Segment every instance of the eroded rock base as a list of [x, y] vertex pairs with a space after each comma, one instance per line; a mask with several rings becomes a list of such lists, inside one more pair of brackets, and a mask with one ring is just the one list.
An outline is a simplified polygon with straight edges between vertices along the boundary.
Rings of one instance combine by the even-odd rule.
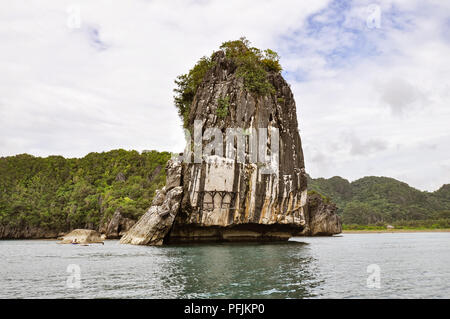
[[299, 233], [299, 229], [300, 228], [280, 225], [243, 224], [224, 227], [211, 226], [209, 227], [188, 225], [190, 226], [175, 225], [169, 235], [165, 238], [164, 243], [167, 244], [190, 243], [226, 242], [245, 242], [286, 241]]

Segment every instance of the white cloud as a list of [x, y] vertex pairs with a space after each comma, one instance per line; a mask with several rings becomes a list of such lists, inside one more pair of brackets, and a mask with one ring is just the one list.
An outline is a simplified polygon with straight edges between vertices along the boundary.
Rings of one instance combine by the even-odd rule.
[[[300, 53], [288, 50], [289, 64], [303, 76], [288, 74], [296, 96], [307, 168], [311, 175], [328, 177], [339, 175], [353, 180], [368, 175], [380, 175], [398, 178], [420, 189], [433, 190], [450, 181], [450, 170], [445, 170], [450, 154], [449, 142], [450, 103], [449, 90], [450, 85], [449, 42], [441, 30], [449, 29], [448, 20], [449, 15], [448, 4], [430, 3], [425, 9], [420, 2], [382, 2], [381, 29], [367, 29], [363, 15], [354, 14], [368, 5], [363, 3], [359, 9], [353, 7], [346, 11], [338, 11], [337, 15], [343, 15], [342, 23], [324, 26], [328, 29], [333, 28], [332, 32], [320, 32], [320, 26], [312, 26], [314, 35], [308, 38], [308, 32], [298, 32], [294, 45], [303, 48], [301, 58], [296, 58]], [[348, 29], [349, 15], [356, 18]], [[424, 144], [437, 146], [431, 152]], [[304, 67], [304, 61], [313, 62]], [[335, 39], [351, 39], [342, 42]], [[332, 54], [344, 52], [342, 56]]]
[[[339, 175], [351, 179], [373, 174], [400, 178], [418, 188], [433, 190], [450, 181], [449, 158], [450, 83], [449, 48], [449, 5], [438, 1], [423, 3], [419, 1], [381, 1], [381, 29], [368, 29], [366, 25], [367, 6], [373, 1], [359, 1], [356, 5], [345, 2], [316, 1], [312, 2], [286, 1], [130, 1], [113, 3], [106, 1], [19, 1], [0, 3], [0, 156], [27, 152], [42, 156], [57, 154], [68, 156], [82, 156], [91, 151], [106, 151], [114, 148], [180, 151], [184, 146], [181, 124], [172, 102], [173, 81], [176, 76], [187, 71], [201, 55], [208, 55], [224, 41], [246, 36], [256, 47], [270, 47], [280, 52], [287, 79], [291, 84], [298, 104], [298, 113], [308, 172], [314, 177]], [[70, 29], [67, 25], [71, 5], [80, 7], [81, 29]], [[434, 149], [424, 150], [425, 145], [435, 145]]]
[[399, 115], [403, 114], [405, 112], [411, 111], [409, 108], [416, 106], [422, 106], [426, 107], [429, 102], [425, 93], [402, 78], [395, 79], [390, 79], [385, 83], [382, 84], [380, 88], [380, 93], [382, 101], [388, 105], [393, 113]]
[[[287, 1], [282, 5], [277, 1], [129, 1], [112, 4], [108, 1], [17, 1], [0, 4], [0, 116], [1, 156], [25, 152], [37, 155], [62, 154], [66, 156], [82, 156], [89, 152], [121, 147], [129, 149], [154, 149], [178, 151], [183, 149], [183, 138], [180, 121], [172, 102], [173, 81], [176, 76], [187, 71], [200, 56], [210, 53], [224, 41], [245, 35], [257, 45], [264, 47], [273, 45], [279, 35], [301, 24], [307, 15], [325, 5], [327, 1], [317, 1], [312, 5], [300, 4], [295, 1]], [[73, 7], [79, 7], [81, 28], [72, 30], [68, 25], [73, 25]]]

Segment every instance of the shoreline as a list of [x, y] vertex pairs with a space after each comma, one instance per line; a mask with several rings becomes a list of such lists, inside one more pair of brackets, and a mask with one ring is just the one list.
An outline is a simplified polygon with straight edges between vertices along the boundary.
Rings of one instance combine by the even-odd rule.
[[450, 232], [450, 229], [393, 229], [391, 230], [343, 230], [341, 234], [347, 234], [374, 233], [414, 233], [418, 232], [422, 233], [437, 232]]
[[[425, 233], [446, 232], [450, 232], [450, 228], [446, 228], [444, 229], [400, 229], [382, 230], [384, 229], [378, 230], [344, 230], [340, 233], [334, 235], [351, 234], [362, 234], [366, 233], [370, 234], [377, 233], [383, 234], [381, 233]], [[58, 238], [50, 238], [0, 238], [0, 241], [27, 240], [54, 241], [59, 242]], [[120, 239], [116, 239], [110, 238], [112, 239], [105, 239], [105, 241], [116, 241]], [[323, 237], [321, 236], [305, 236], [310, 238], [319, 237]], [[304, 237], [303, 235], [298, 237]], [[296, 237], [298, 236], [293, 236]]]

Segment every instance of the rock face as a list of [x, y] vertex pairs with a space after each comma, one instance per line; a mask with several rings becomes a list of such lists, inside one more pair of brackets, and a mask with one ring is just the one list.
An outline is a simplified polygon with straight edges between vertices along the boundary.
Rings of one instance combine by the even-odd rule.
[[131, 229], [121, 238], [120, 243], [126, 244], [145, 245], [162, 245], [165, 237], [168, 235], [174, 221], [176, 215], [178, 214], [181, 202], [183, 190], [181, 186], [176, 186], [167, 191], [165, 186], [162, 190], [157, 191], [157, 193], [151, 207]]
[[48, 239], [53, 238], [57, 238], [60, 234], [55, 231], [43, 229], [38, 227], [34, 227], [26, 226], [24, 227], [20, 226], [0, 225], [0, 239], [27, 239], [44, 238]]
[[136, 222], [130, 218], [126, 218], [121, 215], [120, 210], [117, 210], [114, 214], [110, 221], [102, 227], [101, 226], [100, 232], [105, 234], [106, 238], [111, 239], [118, 239], [124, 234], [131, 229], [131, 228]]
[[341, 221], [339, 217], [336, 213], [337, 208], [335, 204], [328, 204], [324, 203], [320, 195], [314, 194], [308, 197], [308, 203], [309, 219], [308, 227], [305, 231], [305, 235], [314, 236], [327, 236], [340, 233], [342, 232], [342, 226]]
[[[121, 243], [148, 244], [213, 241], [284, 240], [296, 235], [307, 234], [335, 234], [341, 230], [330, 226], [340, 220], [329, 207], [308, 211], [308, 201], [307, 184], [301, 140], [299, 134], [295, 101], [289, 86], [280, 73], [269, 72], [268, 79], [274, 88], [274, 93], [263, 95], [252, 94], [246, 90], [243, 79], [236, 74], [236, 66], [221, 50], [213, 55], [213, 67], [207, 72], [194, 97], [189, 113], [188, 128], [194, 140], [200, 135], [202, 154], [200, 162], [193, 153], [198, 146], [188, 147], [183, 157], [168, 162], [166, 188], [158, 193], [150, 209], [122, 239]], [[226, 99], [227, 116], [220, 116], [219, 108], [224, 106], [219, 104]], [[231, 127], [244, 136], [243, 140], [232, 135], [228, 139]], [[212, 146], [211, 142], [221, 137], [226, 135], [223, 142]], [[243, 154], [240, 161], [237, 154]]]
[[64, 236], [63, 237], [61, 241], [58, 243], [63, 244], [67, 244], [76, 243], [80, 244], [99, 243], [103, 243], [103, 240], [100, 233], [94, 230], [82, 229], [75, 229], [68, 234]]
[[[204, 154], [202, 163], [183, 164], [183, 201], [180, 214], [176, 218], [169, 242], [215, 240], [285, 239], [302, 230], [306, 223], [307, 186], [301, 142], [298, 130], [295, 102], [289, 86], [279, 73], [269, 73], [269, 80], [275, 89], [275, 94], [260, 96], [250, 93], [245, 89], [243, 79], [236, 75], [236, 65], [220, 51], [214, 55], [214, 67], [207, 73], [194, 98], [191, 108], [189, 120], [189, 128], [191, 132], [195, 131], [194, 124], [196, 120], [202, 122], [202, 132], [204, 136], [208, 129], [215, 129], [226, 134], [228, 128], [240, 128], [247, 133], [244, 163], [238, 163], [236, 159]], [[269, 174], [267, 165], [262, 165], [273, 144], [279, 142], [281, 151], [277, 155], [277, 171]], [[257, 159], [252, 164], [250, 150], [253, 136], [257, 142], [264, 140], [267, 151], [258, 150]], [[228, 116], [222, 118], [217, 115], [220, 98], [228, 98]], [[223, 144], [223, 155], [238, 151], [238, 141], [233, 141], [232, 145]], [[278, 137], [271, 133], [273, 128], [279, 128]], [[258, 130], [267, 128], [266, 137]]]

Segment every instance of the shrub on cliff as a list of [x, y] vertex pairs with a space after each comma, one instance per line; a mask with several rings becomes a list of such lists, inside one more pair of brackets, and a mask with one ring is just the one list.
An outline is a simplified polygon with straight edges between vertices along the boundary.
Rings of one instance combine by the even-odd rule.
[[[251, 46], [249, 41], [243, 37], [238, 40], [224, 42], [220, 48], [225, 54], [236, 66], [236, 76], [243, 78], [245, 88], [250, 92], [260, 95], [270, 94], [274, 92], [274, 88], [267, 78], [269, 72], [279, 73], [282, 69], [279, 61], [279, 57], [277, 53], [269, 49], [262, 51]], [[190, 108], [198, 88], [208, 70], [214, 67], [213, 54], [209, 57], [202, 57], [188, 73], [178, 76], [175, 81], [176, 87], [174, 90], [175, 94], [174, 98], [174, 102], [179, 114], [183, 121], [183, 126], [187, 127]]]
[[187, 74], [179, 75], [175, 81], [176, 86], [177, 86], [174, 90], [175, 94], [174, 99], [175, 106], [177, 107], [179, 116], [182, 118], [184, 127], [187, 127], [187, 122], [190, 110], [190, 106], [192, 102], [196, 92], [206, 73], [214, 64], [209, 57], [202, 57], [190, 71]]
[[228, 115], [229, 107], [229, 96], [224, 97], [226, 98], [219, 98], [217, 102], [218, 103], [218, 107], [217, 108], [216, 113], [219, 118], [224, 118]]

